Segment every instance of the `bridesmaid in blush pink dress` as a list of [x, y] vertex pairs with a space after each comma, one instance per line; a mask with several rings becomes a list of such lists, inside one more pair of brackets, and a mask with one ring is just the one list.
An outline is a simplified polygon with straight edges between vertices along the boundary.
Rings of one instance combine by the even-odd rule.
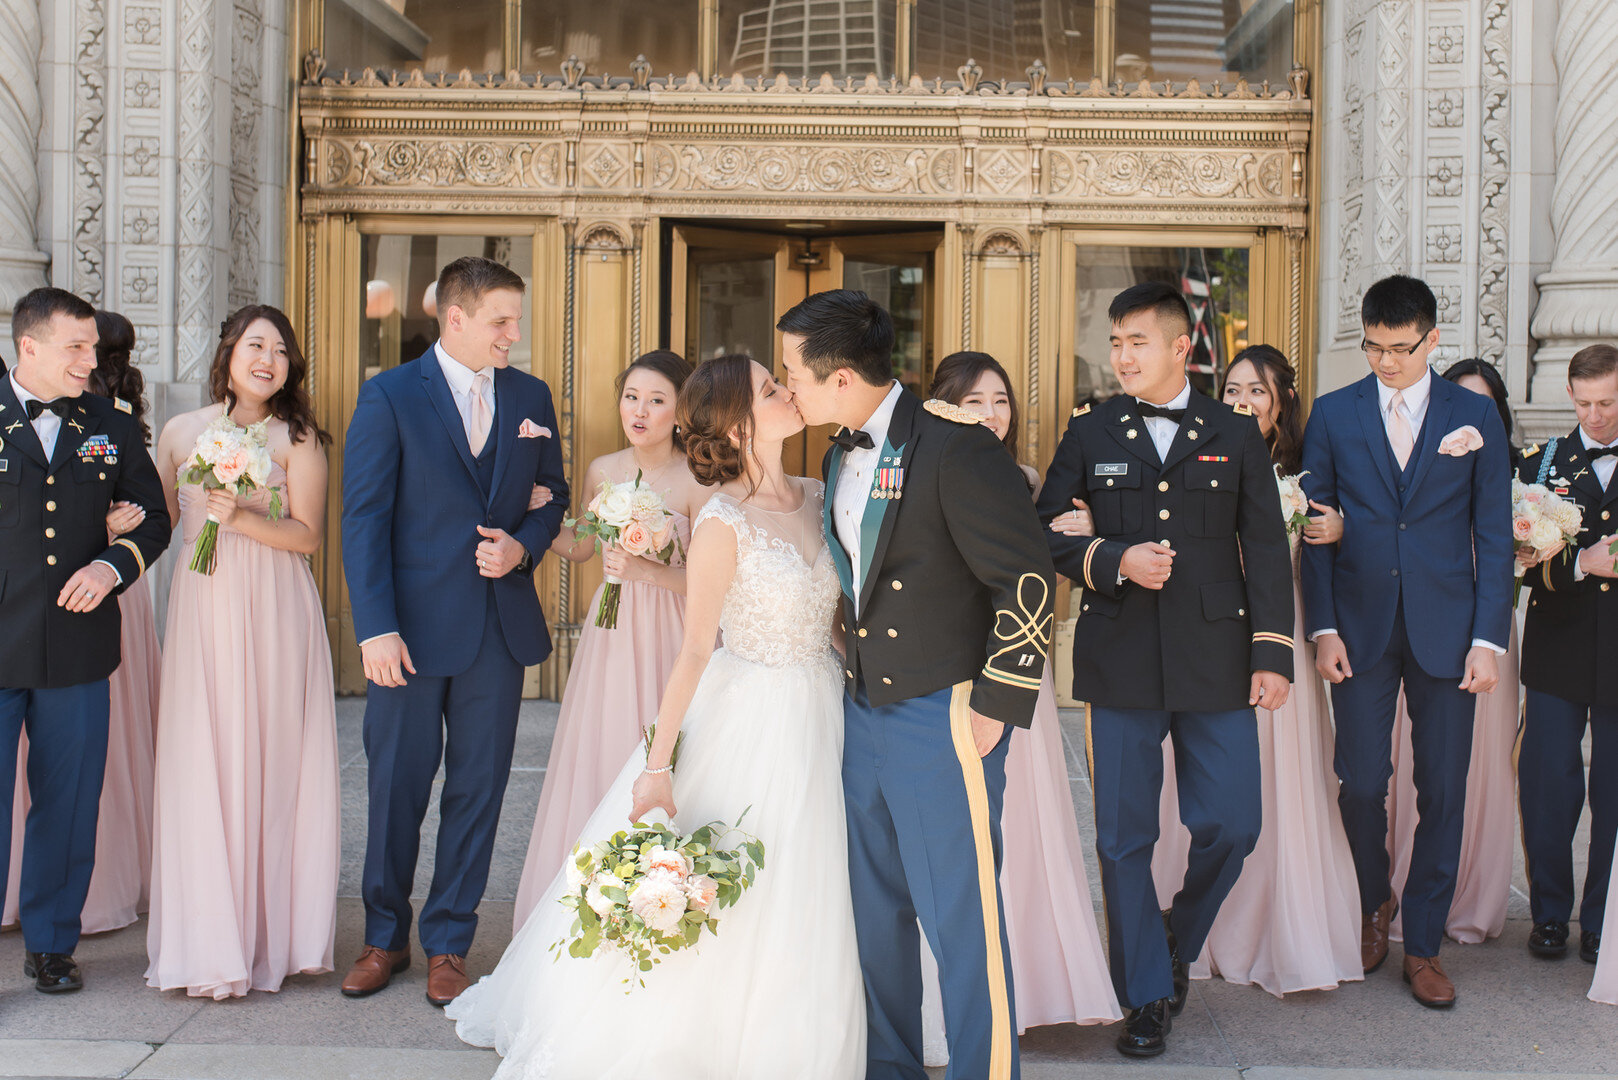
[[[286, 975], [332, 970], [340, 815], [333, 673], [322, 604], [306, 559], [322, 542], [327, 491], [326, 436], [315, 423], [304, 383], [307, 367], [285, 315], [273, 308], [255, 304], [233, 314], [224, 324], [209, 383], [222, 402], [174, 418], [159, 439], [157, 462], [161, 474], [178, 478], [203, 428], [224, 414], [241, 426], [267, 419], [272, 467], [266, 488], [240, 498], [192, 484], [169, 491], [170, 511], [185, 541], [171, 585], [157, 742], [154, 859], [146, 978], [151, 987], [220, 999], [279, 989]], [[210, 576], [188, 568], [198, 535], [209, 518], [219, 522], [215, 570]], [[271, 488], [283, 493], [283, 515], [275, 521], [268, 517]]]
[[[605, 570], [623, 580], [617, 626], [609, 630], [594, 626], [602, 589], [591, 598], [568, 676], [514, 910], [514, 929], [520, 929], [557, 872], [597, 805], [652, 720], [682, 641], [685, 611], [683, 553], [690, 541], [690, 517], [708, 496], [690, 475], [675, 425], [675, 400], [691, 366], [675, 353], [660, 349], [637, 358], [618, 378], [620, 421], [629, 446], [591, 462], [582, 489], [592, 498], [602, 481], [628, 482], [641, 473], [643, 481], [662, 494], [675, 517], [678, 543], [673, 565], [667, 566], [611, 548], [602, 555]], [[565, 527], [551, 549], [574, 563], [586, 563], [596, 555], [594, 540], [577, 541]], [[537, 488], [535, 501], [542, 505], [549, 493]]]
[[[1063, 1023], [1104, 1024], [1122, 1019], [1099, 936], [1078, 827], [1050, 669], [1047, 665], [1030, 729], [1013, 734], [1006, 762], [1006, 787], [1001, 819], [1003, 851], [1000, 875], [1019, 1034], [1034, 1026]], [[1004, 368], [986, 353], [960, 352], [945, 358], [936, 369], [930, 395], [974, 411], [1014, 454], [1018, 436], [1018, 408]], [[928, 1065], [943, 1064], [942, 1012], [930, 985], [924, 1010]], [[1032, 496], [1039, 474], [1024, 466]]]
[[[1618, 948], [1608, 947], [1599, 951], [1593, 983], [1587, 997], [1596, 1002], [1618, 1005]], [[1603, 926], [1618, 926], [1618, 889], [1609, 888]]]
[[[1295, 675], [1293, 694], [1280, 710], [1256, 709], [1261, 757], [1263, 825], [1257, 844], [1213, 925], [1202, 956], [1192, 962], [1192, 977], [1222, 976], [1228, 982], [1258, 985], [1277, 997], [1294, 991], [1332, 989], [1342, 982], [1362, 979], [1357, 882], [1337, 803], [1338, 782], [1333, 769], [1334, 739], [1328, 695], [1314, 668], [1314, 647], [1305, 640], [1302, 602], [1298, 582], [1298, 539], [1294, 539]], [[1302, 431], [1294, 372], [1283, 354], [1261, 344], [1239, 352], [1226, 374], [1223, 400], [1252, 409], [1283, 475], [1298, 473]], [[1179, 820], [1172, 755], [1166, 745], [1161, 838], [1155, 850], [1153, 868], [1162, 907], [1168, 907], [1183, 878], [1190, 836]], [[1332, 543], [1341, 535], [1341, 518], [1325, 507], [1300, 537], [1310, 543]]]
[[[1507, 653], [1499, 659], [1499, 681], [1495, 691], [1477, 695], [1474, 731], [1464, 811], [1464, 829], [1454, 897], [1446, 924], [1446, 935], [1458, 943], [1475, 944], [1500, 935], [1504, 928], [1512, 881], [1517, 820], [1516, 777], [1513, 758], [1521, 713], [1517, 628], [1513, 620]], [[1390, 870], [1395, 895], [1400, 895], [1409, 869], [1417, 819], [1409, 714], [1401, 690], [1394, 730], [1394, 774], [1388, 799]], [[1514, 430], [1503, 381], [1496, 389], [1482, 373], [1483, 361], [1460, 361], [1445, 372], [1445, 377], [1472, 391], [1493, 398], [1501, 412], [1508, 438]], [[1402, 941], [1402, 919], [1396, 914], [1390, 926], [1390, 939]]]
[[[146, 909], [150, 874], [155, 722], [161, 659], [148, 580], [144, 575], [118, 596], [121, 615], [120, 665], [111, 675], [108, 756], [98, 815], [95, 862], [81, 919], [83, 933], [100, 933], [128, 926]], [[131, 322], [115, 312], [97, 311], [97, 365], [91, 377], [91, 392], [123, 401], [147, 435], [143, 377], [130, 360], [136, 337]], [[24, 820], [28, 803], [25, 776], [27, 736], [20, 743], [10, 882], [20, 881]], [[133, 529], [145, 516], [134, 504], [118, 503], [108, 513], [109, 538]], [[7, 928], [18, 924], [18, 898], [14, 887], [5, 898], [3, 923]]]

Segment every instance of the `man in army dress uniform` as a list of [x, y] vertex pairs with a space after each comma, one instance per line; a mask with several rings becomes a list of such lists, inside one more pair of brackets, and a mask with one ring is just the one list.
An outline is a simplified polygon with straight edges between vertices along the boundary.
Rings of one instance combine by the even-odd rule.
[[[1112, 367], [1125, 392], [1100, 405], [1075, 410], [1041, 489], [1037, 514], [1047, 523], [1081, 499], [1094, 515], [1095, 537], [1046, 533], [1056, 569], [1084, 588], [1074, 644], [1074, 696], [1089, 703], [1087, 749], [1096, 805], [1097, 842], [1108, 927], [1109, 962], [1116, 993], [1129, 1013], [1116, 1045], [1125, 1055], [1145, 1057], [1163, 1053], [1172, 1017], [1183, 1009], [1191, 961], [1199, 954], [1215, 916], [1258, 838], [1261, 822], [1259, 749], [1254, 705], [1278, 709], [1288, 697], [1293, 664], [1291, 562], [1276, 483], [1264, 439], [1251, 414], [1194, 393], [1184, 373], [1192, 323], [1185, 301], [1172, 286], [1146, 282], [1119, 293], [1110, 307]], [[1164, 737], [1173, 740], [1181, 815], [1192, 836], [1188, 869], [1171, 910], [1159, 918], [1151, 865], [1158, 826]]]
[[1581, 507], [1582, 531], [1565, 553], [1529, 570], [1524, 579], [1531, 589], [1522, 644], [1521, 680], [1528, 690], [1518, 764], [1520, 806], [1533, 926], [1527, 945], [1535, 955], [1555, 959], [1566, 954], [1574, 895], [1573, 841], [1587, 790], [1582, 741], [1588, 723], [1591, 742], [1588, 791], [1591, 821], [1586, 877], [1580, 909], [1580, 956], [1589, 963], [1597, 962], [1618, 824], [1618, 594], [1613, 549], [1618, 529], [1618, 348], [1605, 344], [1586, 347], [1570, 359], [1568, 389], [1580, 423], [1571, 434], [1525, 452], [1517, 473], [1524, 483], [1540, 482]]
[[1051, 633], [1053, 573], [1021, 472], [999, 441], [972, 414], [941, 401], [922, 402], [892, 379], [893, 328], [889, 314], [862, 292], [838, 290], [810, 296], [780, 319], [787, 383], [807, 424], [836, 423], [843, 427], [824, 461], [827, 542], [842, 584], [846, 651], [844, 781], [855, 926], [868, 1003], [868, 1080], [924, 1080], [918, 917], [939, 966], [952, 1078], [1010, 1080], [1019, 1074], [1009, 958], [999, 891], [1000, 817], [1010, 728], [1031, 723]]
[[[73, 956], [94, 860], [97, 815], [107, 748], [110, 674], [120, 663], [120, 608], [114, 597], [146, 570], [168, 544], [170, 528], [162, 487], [128, 404], [84, 392], [96, 362], [94, 308], [69, 292], [41, 287], [18, 300], [13, 317], [15, 369], [0, 378], [0, 896], [7, 885], [17, 756], [21, 732], [28, 734], [27, 778], [30, 798], [19, 885], [20, 919], [25, 945], [25, 973], [45, 993], [78, 990], [82, 984]], [[145, 509], [145, 519], [133, 531], [109, 544], [105, 518], [114, 501], [128, 501]]]

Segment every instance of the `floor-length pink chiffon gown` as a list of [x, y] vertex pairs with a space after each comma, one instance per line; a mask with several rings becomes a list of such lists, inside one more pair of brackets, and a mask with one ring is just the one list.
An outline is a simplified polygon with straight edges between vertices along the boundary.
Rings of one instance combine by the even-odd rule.
[[[661, 697], [683, 639], [685, 596], [646, 582], [632, 581], [622, 584], [617, 626], [609, 630], [593, 625], [601, 594], [600, 587], [592, 599], [562, 699], [514, 910], [514, 930], [522, 927], [636, 744], [655, 717]], [[689, 549], [691, 528], [687, 517], [672, 510], [679, 542], [676, 551]]]
[[[188, 569], [195, 541], [206, 519], [206, 497], [199, 485], [179, 488], [183, 545], [173, 580], [168, 613], [156, 758], [155, 830], [147, 980], [152, 987], [219, 999], [278, 989], [286, 975], [332, 971], [337, 882], [340, 858], [340, 806], [333, 673], [322, 605], [307, 561], [295, 552], [273, 549], [227, 526], [219, 528], [216, 571], [208, 576]], [[266, 489], [238, 501], [248, 512], [266, 514], [270, 494]], [[269, 484], [285, 487], [285, 472], [276, 465]]]
[[[151, 863], [155, 720], [157, 713], [161, 658], [150, 591], [144, 575], [117, 597], [121, 612], [120, 664], [109, 679], [110, 700], [108, 754], [98, 813], [95, 863], [81, 917], [83, 934], [103, 933], [132, 924], [147, 907]], [[27, 739], [23, 736], [19, 751], [11, 855], [10, 888], [5, 899], [3, 922], [8, 929], [19, 923], [17, 894], [27, 806], [26, 759]]]
[[[1458, 943], [1475, 944], [1500, 935], [1504, 928], [1514, 869], [1514, 847], [1518, 817], [1514, 752], [1521, 711], [1517, 629], [1512, 623], [1508, 652], [1498, 660], [1499, 682], [1495, 690], [1477, 697], [1465, 806], [1463, 836], [1455, 891], [1446, 925], [1447, 936]], [[1410, 721], [1404, 694], [1400, 692], [1393, 742], [1395, 770], [1388, 801], [1390, 869], [1394, 897], [1401, 895], [1408, 873], [1418, 815], [1414, 781]], [[1402, 923], [1397, 914], [1390, 927], [1390, 938], [1402, 942]]]
[[[1254, 984], [1277, 996], [1296, 991], [1332, 989], [1343, 982], [1363, 979], [1359, 945], [1358, 891], [1352, 859], [1337, 802], [1339, 782], [1333, 769], [1334, 735], [1326, 686], [1315, 670], [1314, 646], [1306, 641], [1295, 560], [1294, 571], [1294, 680], [1287, 703], [1280, 710], [1257, 709], [1262, 791], [1262, 826], [1257, 844], [1215, 920], [1202, 954], [1192, 964], [1193, 978], [1220, 976], [1231, 983]], [[1166, 741], [1161, 836], [1154, 853], [1153, 870], [1161, 905], [1168, 908], [1183, 879], [1191, 836], [1179, 820], [1171, 745]]]
[[[1609, 945], [1600, 950], [1593, 980], [1588, 996], [1592, 1001], [1618, 1005], [1618, 946]], [[1603, 928], [1618, 927], [1618, 889], [1609, 887], [1606, 907], [1603, 922]]]

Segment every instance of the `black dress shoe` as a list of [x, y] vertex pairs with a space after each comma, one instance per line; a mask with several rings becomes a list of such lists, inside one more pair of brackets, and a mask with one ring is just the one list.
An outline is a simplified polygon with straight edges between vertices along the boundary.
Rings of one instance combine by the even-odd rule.
[[1125, 1018], [1123, 1031], [1117, 1036], [1116, 1045], [1121, 1054], [1132, 1057], [1155, 1057], [1166, 1051], [1166, 1037], [1171, 1028], [1172, 1018], [1169, 1009], [1169, 999], [1164, 998], [1131, 1010]]
[[1547, 921], [1534, 924], [1528, 939], [1528, 949], [1533, 955], [1548, 959], [1560, 959], [1566, 955], [1569, 932], [1568, 923], [1557, 921]]
[[1170, 912], [1166, 911], [1162, 913], [1170, 954], [1172, 968], [1173, 994], [1167, 1000], [1170, 1014], [1177, 1017], [1181, 1014], [1187, 999], [1190, 979], [1188, 963], [1180, 958], [1176, 937], [1170, 925]]
[[1601, 938], [1600, 932], [1590, 931], [1581, 931], [1579, 955], [1584, 962], [1593, 964], [1598, 961]]
[[76, 991], [83, 987], [82, 978], [71, 954], [27, 952], [25, 956], [24, 976], [35, 979], [36, 990], [47, 993], [58, 993]]

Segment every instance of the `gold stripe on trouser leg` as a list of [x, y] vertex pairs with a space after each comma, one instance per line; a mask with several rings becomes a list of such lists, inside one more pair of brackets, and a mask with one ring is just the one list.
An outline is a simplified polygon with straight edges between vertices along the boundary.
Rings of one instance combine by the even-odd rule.
[[[1515, 789], [1520, 793], [1520, 757], [1526, 732], [1526, 696], [1524, 692], [1519, 712], [1519, 722], [1512, 752], [1512, 763]], [[1521, 847], [1523, 852], [1525, 877], [1530, 884], [1530, 894], [1532, 890], [1532, 870], [1522, 812], [1522, 802], [1519, 794], [1517, 800], [1518, 834], [1521, 839]]]
[[954, 684], [950, 707], [950, 727], [953, 744], [962, 769], [973, 833], [986, 948], [986, 971], [991, 1009], [991, 1042], [988, 1080], [1010, 1080], [1013, 1032], [1000, 927], [997, 876], [993, 850], [989, 800], [983, 767], [973, 737], [970, 709], [971, 681]]
[[[1099, 829], [1098, 800], [1096, 788], [1092, 725], [1092, 704], [1085, 701], [1085, 746], [1092, 800], [1092, 823]], [[1102, 869], [1099, 856], [1099, 832], [1097, 846], [1097, 868], [1103, 890], [1103, 919], [1106, 932], [1106, 940], [1110, 943], [1112, 932], [1109, 908], [1105, 901], [1106, 887], [1105, 871]]]

